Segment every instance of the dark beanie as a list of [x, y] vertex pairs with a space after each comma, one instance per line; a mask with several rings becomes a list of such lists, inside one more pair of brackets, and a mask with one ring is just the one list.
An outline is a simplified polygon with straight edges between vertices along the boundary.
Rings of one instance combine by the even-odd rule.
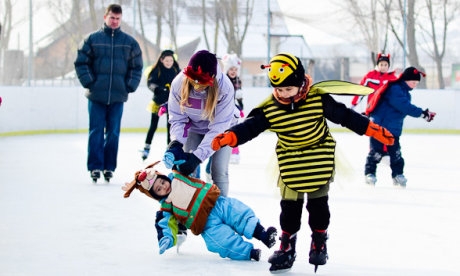
[[409, 80], [420, 81], [421, 79], [421, 75], [424, 76], [425, 76], [425, 74], [414, 67], [409, 67], [404, 70], [404, 71], [399, 78], [405, 81], [411, 81]]
[[172, 56], [174, 58], [175, 53], [173, 52], [175, 51], [169, 50], [165, 50], [161, 52], [160, 58], [163, 58], [168, 56]]
[[188, 65], [184, 70], [184, 74], [193, 80], [193, 81], [198, 83], [212, 85], [213, 79], [217, 73], [217, 67], [218, 63], [217, 60], [216, 55], [206, 50], [200, 50], [193, 55], [190, 59]]
[[198, 71], [198, 68], [201, 67], [202, 74], [203, 73], [207, 73], [211, 76], [215, 76], [217, 72], [217, 59], [215, 54], [213, 54], [206, 50], [200, 50], [193, 55], [189, 61], [188, 66], [190, 66], [194, 71]]

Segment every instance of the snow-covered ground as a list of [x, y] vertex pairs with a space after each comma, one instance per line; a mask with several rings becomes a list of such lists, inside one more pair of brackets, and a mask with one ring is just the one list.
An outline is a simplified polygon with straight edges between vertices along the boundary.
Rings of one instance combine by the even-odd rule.
[[[143, 145], [145, 133], [121, 133], [118, 168], [110, 184], [92, 184], [86, 169], [86, 154], [87, 134], [71, 134], [5, 137], [0, 138], [0, 275], [250, 275], [269, 275], [267, 259], [276, 248], [268, 249], [259, 241], [254, 240], [255, 246], [262, 249], [262, 258], [260, 262], [223, 259], [207, 250], [201, 237], [190, 235], [178, 254], [174, 248], [159, 256], [153, 217], [159, 204], [135, 190], [126, 200], [120, 187], [132, 178], [135, 171], [162, 157], [166, 142], [165, 133], [158, 133], [154, 139], [155, 147], [146, 163], [141, 161], [139, 150]], [[331, 223], [328, 242], [329, 262], [318, 269], [317, 275], [400, 275], [409, 276], [432, 275], [460, 275], [460, 266], [458, 248], [460, 244], [460, 165], [460, 135], [424, 135], [404, 134], [401, 139], [406, 165], [405, 175], [408, 179], [408, 187], [404, 189], [393, 187], [386, 159], [379, 167], [377, 187], [366, 186], [363, 182], [363, 168], [368, 146], [368, 139], [351, 133], [333, 133], [338, 143], [337, 154], [338, 163], [336, 178], [330, 192]], [[274, 134], [266, 133], [241, 147], [241, 163], [230, 167], [231, 182], [230, 196], [238, 198], [253, 208], [264, 226], [274, 225], [279, 230], [279, 198], [274, 182], [276, 171], [273, 152], [275, 139]], [[305, 211], [297, 245], [298, 251], [297, 260], [288, 275], [314, 275], [313, 266], [308, 263], [309, 238], [308, 215]]]

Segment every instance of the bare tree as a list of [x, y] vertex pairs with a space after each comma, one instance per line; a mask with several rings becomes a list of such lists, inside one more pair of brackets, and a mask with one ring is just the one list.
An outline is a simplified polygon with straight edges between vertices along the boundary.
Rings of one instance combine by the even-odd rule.
[[177, 50], [178, 47], [177, 42], [177, 28], [179, 24], [179, 22], [180, 14], [186, 4], [185, 1], [179, 0], [170, 0], [168, 6], [167, 4], [166, 22], [169, 28], [170, 34], [170, 41], [174, 50]]
[[[199, 14], [196, 12], [199, 8], [199, 13], [201, 17], [202, 25], [202, 32], [207, 48], [217, 53], [219, 42], [219, 35], [223, 35], [227, 42], [227, 52], [234, 52], [241, 56], [242, 54], [242, 45], [252, 18], [254, 6], [254, 0], [202, 0], [194, 3], [198, 6], [195, 6], [191, 16]], [[209, 35], [208, 29], [212, 29], [212, 39]]]
[[5, 66], [4, 66], [2, 57], [3, 57], [5, 52], [8, 48], [12, 27], [12, 21], [13, 15], [12, 11], [13, 7], [11, 0], [5, 0], [3, 3], [2, 12], [0, 12], [1, 20], [2, 25], [1, 26], [2, 29], [0, 35], [0, 83], [3, 82], [4, 75], [3, 73]]
[[[8, 49], [8, 46], [10, 38], [12, 27], [12, 22], [13, 14], [12, 12], [13, 8], [12, 1], [10, 0], [4, 0], [3, 5], [2, 9], [4, 11], [0, 13], [1, 17], [2, 27], [2, 31], [0, 35], [0, 50], [4, 51], [4, 50]], [[0, 53], [0, 57], [2, 56]]]
[[450, 23], [454, 20], [460, 9], [460, 3], [454, 1], [444, 0], [425, 0], [428, 21], [426, 19], [427, 24], [418, 24], [420, 28], [422, 37], [424, 42], [422, 48], [433, 60], [436, 65], [438, 87], [441, 89], [445, 88], [442, 66], [443, 64], [443, 60], [446, 50], [447, 30]]
[[97, 29], [98, 25], [99, 25], [99, 21], [97, 15], [95, 7], [95, 0], [88, 0], [89, 13], [90, 15], [91, 24], [93, 28], [93, 29]]
[[151, 64], [152, 62], [149, 52], [147, 49], [146, 36], [144, 28], [143, 13], [143, 3], [141, 0], [137, 0], [138, 13], [139, 17], [139, 22], [141, 33], [141, 38], [143, 41], [142, 45], [144, 45], [143, 53], [146, 60], [148, 64]]
[[385, 15], [384, 11], [386, 8], [385, 3], [379, 0], [372, 0], [364, 2], [357, 0], [347, 0], [343, 2], [347, 6], [346, 10], [352, 15], [352, 18], [363, 35], [363, 39], [365, 44], [370, 51], [373, 62], [375, 63], [375, 54], [379, 52], [387, 52], [386, 48], [388, 43], [388, 32], [389, 18]]
[[219, 18], [222, 23], [221, 27], [228, 44], [227, 52], [233, 52], [240, 56], [242, 55], [242, 45], [244, 40], [247, 33], [248, 27], [251, 22], [254, 6], [254, 0], [220, 0], [216, 7], [220, 12], [221, 17]]
[[[142, 35], [146, 39], [154, 41], [154, 43], [159, 51], [160, 47], [163, 34], [163, 30], [162, 26], [165, 19], [166, 7], [168, 2], [164, 0], [142, 0], [142, 5], [143, 9], [139, 11], [139, 17], [143, 16], [142, 17], [141, 22], [141, 28], [143, 29], [144, 23], [144, 15], [146, 19], [145, 21], [151, 21], [155, 22], [155, 32], [151, 34], [146, 32], [142, 30]], [[141, 6], [141, 4], [138, 5]], [[155, 57], [152, 58], [155, 59]]]
[[206, 45], [208, 49], [211, 49], [209, 43], [210, 45], [209, 40], [207, 36], [207, 27], [206, 29], [207, 23], [207, 16], [206, 11], [207, 7], [206, 4], [206, 0], [201, 0], [202, 10], [202, 29], [205, 42]]
[[[221, 11], [217, 8], [215, 8], [214, 11], [214, 18], [216, 18], [215, 23], [213, 35], [214, 45], [213, 47], [215, 53], [218, 49], [218, 39], [220, 27], [221, 17]], [[216, 7], [218, 6], [217, 1], [214, 1], [215, 5], [213, 6]]]

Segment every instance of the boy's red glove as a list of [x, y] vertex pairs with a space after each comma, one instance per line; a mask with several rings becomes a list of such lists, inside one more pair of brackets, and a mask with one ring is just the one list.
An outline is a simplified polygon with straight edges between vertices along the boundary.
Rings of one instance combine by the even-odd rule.
[[431, 122], [434, 118], [436, 115], [436, 113], [434, 112], [429, 111], [428, 107], [427, 109], [426, 109], [422, 112], [422, 116], [420, 116], [428, 122]]
[[234, 132], [230, 131], [226, 131], [225, 133], [218, 134], [212, 141], [211, 146], [214, 151], [216, 151], [220, 149], [221, 147], [226, 146], [234, 147], [237, 146], [237, 138]]
[[394, 144], [394, 137], [391, 132], [377, 124], [369, 120], [369, 124], [365, 134], [367, 136], [373, 137], [373, 138], [386, 145], [390, 145], [390, 146]]

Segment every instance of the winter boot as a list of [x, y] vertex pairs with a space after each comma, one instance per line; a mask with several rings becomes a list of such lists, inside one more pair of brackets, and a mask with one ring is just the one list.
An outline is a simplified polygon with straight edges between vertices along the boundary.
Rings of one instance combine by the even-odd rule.
[[256, 261], [259, 261], [261, 256], [261, 250], [259, 249], [252, 249], [250, 252], [250, 258]]
[[273, 227], [269, 227], [266, 231], [264, 228], [260, 223], [257, 223], [255, 230], [254, 229], [253, 237], [261, 241], [269, 248], [273, 247], [276, 243], [277, 230]]
[[272, 264], [269, 270], [272, 273], [278, 273], [285, 272], [291, 269], [296, 257], [295, 247], [296, 241], [296, 234], [291, 235], [288, 233], [283, 231], [283, 232], [280, 238], [281, 242], [280, 249], [276, 251], [269, 257], [268, 262]]
[[315, 230], [312, 235], [312, 239], [310, 251], [309, 256], [309, 263], [315, 265], [315, 272], [316, 272], [318, 265], [322, 265], [326, 264], [328, 257], [326, 243], [327, 238], [328, 238], [326, 230]]
[[187, 229], [184, 224], [179, 223], [178, 226], [178, 232], [176, 236], [177, 240], [176, 245], [176, 250], [178, 254], [181, 246], [185, 241], [187, 237]]
[[150, 144], [145, 144], [145, 146], [142, 152], [142, 159], [144, 162], [147, 158], [149, 154], [150, 148]]

